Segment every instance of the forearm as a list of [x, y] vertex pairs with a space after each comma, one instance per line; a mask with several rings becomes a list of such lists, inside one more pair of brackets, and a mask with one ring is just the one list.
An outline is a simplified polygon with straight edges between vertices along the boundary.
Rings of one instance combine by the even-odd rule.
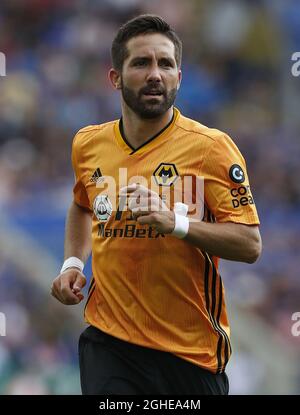
[[85, 263], [91, 252], [92, 221], [92, 214], [89, 212], [81, 208], [73, 202], [70, 207], [68, 213], [66, 222], [64, 255], [65, 259], [73, 256], [77, 257]]
[[[136, 194], [130, 199], [129, 208], [132, 212], [134, 218], [142, 225], [149, 225], [154, 227], [160, 234], [173, 234], [174, 237], [184, 237], [184, 240], [214, 256], [230, 260], [251, 263], [255, 262], [261, 253], [261, 240], [258, 226], [254, 225], [247, 225], [229, 222], [225, 223], [187, 222], [189, 218], [183, 218], [179, 214], [167, 209], [163, 209], [162, 202], [158, 194], [138, 184], [133, 184], [120, 190], [125, 194]], [[185, 219], [184, 223], [180, 223], [179, 218]], [[147, 209], [150, 205], [152, 210]]]
[[231, 223], [220, 223], [192, 222], [190, 225], [188, 234], [185, 238], [185, 240], [214, 256], [230, 260], [251, 263], [255, 262], [261, 251], [261, 241], [259, 232], [256, 226], [253, 227], [246, 225]]

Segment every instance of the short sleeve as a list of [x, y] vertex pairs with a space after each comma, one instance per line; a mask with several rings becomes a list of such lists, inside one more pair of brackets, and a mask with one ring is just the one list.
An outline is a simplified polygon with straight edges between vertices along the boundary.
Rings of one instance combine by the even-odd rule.
[[234, 222], [244, 224], [255, 225], [260, 224], [249, 182], [245, 161], [239, 150], [232, 140], [227, 135], [223, 134], [218, 137], [210, 147], [206, 155], [202, 165], [201, 173], [204, 178], [204, 193], [205, 205], [214, 216], [218, 222]]
[[91, 210], [90, 203], [86, 189], [83, 179], [83, 173], [80, 164], [80, 142], [79, 137], [77, 134], [74, 138], [72, 148], [72, 163], [75, 179], [75, 183], [73, 189], [73, 194], [75, 203], [80, 206], [86, 209]]

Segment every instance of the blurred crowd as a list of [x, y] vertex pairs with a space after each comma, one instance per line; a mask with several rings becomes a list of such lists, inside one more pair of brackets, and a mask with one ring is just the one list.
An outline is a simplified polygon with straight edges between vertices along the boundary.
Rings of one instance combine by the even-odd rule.
[[[183, 80], [176, 104], [183, 113], [207, 125], [226, 131], [235, 141], [246, 158], [252, 188], [260, 216], [264, 250], [261, 259], [253, 266], [223, 263], [227, 289], [238, 303], [263, 319], [284, 337], [287, 342], [297, 347], [297, 340], [291, 336], [291, 314], [299, 310], [300, 284], [298, 279], [300, 242], [299, 231], [300, 182], [298, 178], [300, 153], [299, 128], [300, 78], [293, 78], [291, 71], [291, 56], [300, 46], [300, 3], [296, 0], [210, 0], [163, 0], [125, 0], [0, 0], [0, 51], [6, 54], [7, 76], [0, 79], [0, 210], [5, 211], [13, 221], [32, 235], [61, 261], [63, 253], [63, 220], [71, 195], [73, 176], [70, 159], [71, 141], [77, 130], [89, 124], [97, 124], [120, 117], [119, 95], [108, 86], [107, 75], [110, 64], [110, 46], [116, 30], [126, 20], [140, 13], [156, 13], [167, 19], [183, 40]], [[48, 295], [34, 286], [0, 255], [0, 313], [6, 308], [15, 316], [15, 338], [0, 338], [0, 393], [26, 393], [29, 384], [30, 393], [75, 393], [80, 391], [75, 379], [68, 387], [66, 379], [77, 377], [76, 341], [72, 329], [55, 317], [53, 310], [47, 304]], [[60, 228], [53, 226], [53, 218], [59, 218]], [[57, 380], [56, 372], [60, 373], [61, 386]]]

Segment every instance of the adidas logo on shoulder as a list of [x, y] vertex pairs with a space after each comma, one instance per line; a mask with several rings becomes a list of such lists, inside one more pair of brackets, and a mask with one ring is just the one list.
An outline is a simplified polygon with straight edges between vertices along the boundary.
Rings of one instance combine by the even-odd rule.
[[90, 181], [94, 183], [96, 183], [101, 176], [102, 178], [102, 174], [100, 168], [97, 168], [91, 177]]

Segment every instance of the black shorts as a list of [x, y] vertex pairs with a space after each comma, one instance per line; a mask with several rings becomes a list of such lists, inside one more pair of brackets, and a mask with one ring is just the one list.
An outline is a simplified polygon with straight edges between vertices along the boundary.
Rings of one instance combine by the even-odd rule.
[[108, 395], [138, 395], [151, 394], [184, 395], [194, 394], [201, 395], [227, 395], [229, 390], [227, 374], [214, 374], [176, 356], [170, 353], [132, 344], [109, 335], [90, 325], [81, 335], [79, 341], [79, 353], [81, 386], [83, 394]]

